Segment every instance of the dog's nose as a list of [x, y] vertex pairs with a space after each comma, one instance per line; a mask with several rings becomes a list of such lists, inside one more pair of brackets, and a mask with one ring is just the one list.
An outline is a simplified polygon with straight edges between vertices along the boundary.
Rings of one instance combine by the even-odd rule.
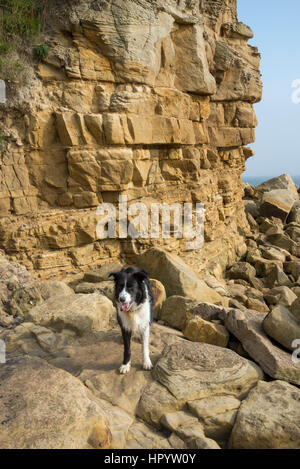
[[125, 303], [126, 301], [126, 300], [125, 296], [121, 296], [120, 295], [119, 300], [121, 303]]

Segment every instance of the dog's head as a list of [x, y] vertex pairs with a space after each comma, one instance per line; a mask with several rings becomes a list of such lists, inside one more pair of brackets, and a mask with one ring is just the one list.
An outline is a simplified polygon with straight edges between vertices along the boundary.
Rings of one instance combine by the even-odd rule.
[[115, 299], [119, 306], [122, 311], [126, 312], [144, 302], [146, 295], [146, 289], [144, 281], [148, 278], [147, 272], [145, 270], [135, 267], [127, 267], [129, 268], [124, 268], [119, 272], [114, 272], [109, 275], [113, 277], [115, 282]]

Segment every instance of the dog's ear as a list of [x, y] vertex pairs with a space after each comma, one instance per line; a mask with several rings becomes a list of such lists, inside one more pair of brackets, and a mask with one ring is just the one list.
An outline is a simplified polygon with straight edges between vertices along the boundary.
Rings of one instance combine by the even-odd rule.
[[140, 270], [134, 273], [133, 275], [137, 280], [141, 282], [146, 279], [148, 278], [148, 274], [144, 269], [140, 269]]
[[112, 277], [114, 278], [114, 282], [115, 280], [116, 282], [119, 277], [121, 273], [122, 272], [113, 272], [109, 274], [108, 277]]

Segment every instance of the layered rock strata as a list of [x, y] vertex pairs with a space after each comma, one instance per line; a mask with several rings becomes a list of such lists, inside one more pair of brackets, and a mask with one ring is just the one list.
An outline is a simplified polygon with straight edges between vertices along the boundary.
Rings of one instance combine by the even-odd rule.
[[[159, 244], [185, 256], [187, 263], [201, 265], [218, 258], [225, 267], [243, 252], [242, 234], [248, 227], [243, 208], [241, 176], [247, 159], [254, 153], [246, 146], [255, 140], [254, 129], [257, 123], [252, 104], [261, 99], [260, 56], [256, 48], [246, 43], [254, 35], [249, 27], [238, 21], [236, 0], [169, 1], [125, 0], [78, 0], [70, 5], [66, 2], [54, 2], [50, 10], [45, 41], [50, 45], [49, 55], [27, 73], [31, 79], [8, 96], [7, 104], [0, 107], [0, 121], [6, 144], [1, 156], [0, 177], [0, 244], [11, 258], [46, 276], [52, 271], [85, 269], [88, 265], [101, 263], [104, 258], [131, 257], [152, 245]], [[104, 202], [117, 203], [121, 194], [127, 194], [128, 202], [205, 203], [205, 245], [198, 253], [185, 252], [185, 241], [180, 239], [144, 240], [100, 240], [96, 231], [98, 204]]]

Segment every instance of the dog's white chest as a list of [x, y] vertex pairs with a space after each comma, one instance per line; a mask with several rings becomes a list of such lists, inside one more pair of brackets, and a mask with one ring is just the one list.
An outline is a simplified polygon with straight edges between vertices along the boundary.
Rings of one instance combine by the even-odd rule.
[[123, 326], [126, 330], [130, 330], [133, 332], [142, 332], [149, 326], [150, 320], [150, 303], [147, 301], [141, 305], [133, 311], [125, 312], [119, 310], [118, 313], [122, 322]]

